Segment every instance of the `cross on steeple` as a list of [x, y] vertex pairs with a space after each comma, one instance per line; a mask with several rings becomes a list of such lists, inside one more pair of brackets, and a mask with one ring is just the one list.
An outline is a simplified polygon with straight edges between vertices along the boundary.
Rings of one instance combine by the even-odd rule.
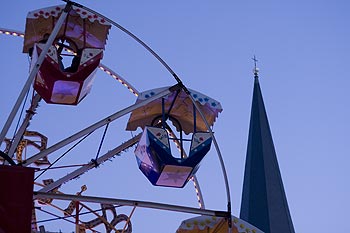
[[256, 78], [258, 78], [258, 74], [259, 70], [257, 67], [257, 65], [258, 59], [257, 61], [255, 54], [254, 57], [252, 59], [254, 62], [254, 67], [253, 71], [255, 79]]

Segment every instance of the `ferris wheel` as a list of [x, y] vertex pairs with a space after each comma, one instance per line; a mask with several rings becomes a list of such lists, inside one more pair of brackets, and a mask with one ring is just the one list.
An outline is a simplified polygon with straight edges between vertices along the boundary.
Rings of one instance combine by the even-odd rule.
[[[76, 232], [133, 232], [133, 214], [137, 208], [148, 208], [194, 214], [200, 216], [185, 220], [179, 225], [179, 229], [170, 229], [171, 232], [202, 232], [201, 230], [215, 229], [221, 232], [262, 232], [249, 224], [231, 215], [230, 191], [222, 158], [215, 136], [211, 130], [222, 108], [218, 101], [198, 91], [186, 87], [176, 74], [150, 47], [129, 31], [108, 18], [86, 7], [68, 0], [65, 5], [53, 6], [29, 12], [26, 19], [26, 28], [24, 33], [12, 30], [0, 29], [1, 34], [23, 37], [23, 53], [29, 54], [29, 76], [0, 134], [2, 167], [0, 171], [6, 182], [3, 187], [8, 187], [8, 194], [3, 199], [9, 214], [0, 213], [0, 217], [6, 220], [8, 224], [0, 227], [15, 232], [31, 232], [46, 232], [45, 223], [51, 221], [69, 223]], [[192, 194], [197, 198], [198, 207], [101, 196], [89, 194], [89, 183], [84, 183], [73, 193], [62, 192], [63, 186], [67, 186], [91, 170], [97, 170], [102, 174], [104, 163], [117, 160], [130, 148], [136, 160], [135, 164], [149, 185], [178, 190], [193, 182], [195, 189]], [[135, 102], [130, 105], [122, 107], [87, 126], [49, 144], [49, 139], [57, 135], [48, 135], [32, 127], [41, 123], [35, 123], [38, 107], [63, 107], [76, 108], [90, 97], [98, 68], [115, 79], [128, 90], [130, 98]], [[167, 69], [175, 82], [173, 86], [159, 87], [141, 91], [107, 66], [101, 63], [105, 52], [108, 48], [109, 32], [113, 27], [118, 28], [144, 47], [149, 52]], [[221, 164], [226, 190], [227, 210], [213, 210], [205, 208], [203, 195], [195, 175], [209, 150], [215, 150]], [[109, 131], [115, 122], [121, 122], [130, 136], [126, 137], [124, 132], [118, 140], [109, 138]], [[93, 143], [95, 150], [85, 157], [66, 159], [72, 152], [76, 155], [87, 152], [80, 152], [78, 148], [85, 140], [87, 145]], [[59, 116], [60, 119], [48, 120], [47, 124], [56, 125], [57, 133], [64, 127], [69, 127], [69, 116]], [[9, 129], [14, 127], [16, 118], [19, 114], [21, 106], [26, 109], [26, 114], [19, 119], [12, 136], [9, 136]], [[107, 145], [106, 141], [110, 141], [108, 151], [103, 154], [101, 149]], [[88, 138], [99, 132], [99, 140]], [[20, 219], [15, 217], [19, 215], [18, 208], [24, 217]], [[108, 101], [125, 101], [120, 98]], [[90, 106], [90, 110], [94, 112], [94, 106]]]

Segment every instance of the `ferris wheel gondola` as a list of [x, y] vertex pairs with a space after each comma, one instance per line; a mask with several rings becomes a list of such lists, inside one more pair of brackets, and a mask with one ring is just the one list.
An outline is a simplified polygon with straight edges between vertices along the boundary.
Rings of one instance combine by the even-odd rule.
[[[34, 81], [34, 90], [48, 103], [59, 104], [76, 105], [90, 92], [94, 78], [95, 73], [102, 58], [109, 30], [112, 26], [98, 15], [92, 14], [85, 10], [76, 6], [72, 6], [68, 12], [65, 20], [60, 27], [52, 45], [50, 45], [48, 52], [43, 61]], [[29, 12], [26, 19], [26, 26], [24, 39], [23, 52], [31, 54], [31, 67], [34, 67], [37, 63], [38, 58], [43, 51], [50, 35], [58, 21], [65, 7], [64, 5], [58, 5]], [[64, 53], [64, 49], [70, 51], [70, 53]], [[64, 64], [68, 62], [72, 64]]]
[[[197, 111], [192, 101], [183, 89], [179, 89], [164, 97], [155, 100], [141, 107], [136, 109], [131, 113], [126, 130], [135, 130], [139, 127], [143, 129], [143, 134], [137, 147], [135, 153], [139, 167], [142, 172], [152, 184], [156, 186], [177, 187], [184, 187], [189, 180], [197, 171], [203, 158], [207, 154], [210, 149], [212, 141], [212, 136], [207, 130], [205, 119], [211, 127], [222, 110], [221, 104], [217, 101], [197, 91], [188, 88], [190, 94], [199, 105], [200, 110], [206, 118], [196, 115]], [[136, 103], [143, 101], [170, 87], [163, 87], [142, 92], [139, 95]], [[165, 123], [169, 120], [172, 122], [176, 129], [179, 133], [179, 137], [173, 136], [169, 136], [170, 130]], [[171, 151], [170, 141], [175, 141], [180, 151], [180, 156], [176, 157]], [[190, 141], [190, 150], [185, 157], [184, 141]], [[191, 139], [185, 139], [183, 134], [192, 134]]]

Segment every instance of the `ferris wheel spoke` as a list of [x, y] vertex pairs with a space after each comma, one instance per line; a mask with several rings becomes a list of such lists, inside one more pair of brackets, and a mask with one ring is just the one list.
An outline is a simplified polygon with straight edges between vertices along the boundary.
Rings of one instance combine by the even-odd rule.
[[44, 157], [70, 143], [78, 139], [111, 122], [131, 112], [132, 111], [149, 103], [156, 99], [158, 99], [169, 94], [173, 91], [177, 90], [180, 87], [177, 85], [174, 86], [169, 88], [153, 96], [149, 97], [149, 98], [138, 103], [136, 103], [115, 113], [104, 119], [67, 138], [45, 150], [44, 150], [33, 156], [24, 161], [23, 161], [22, 165], [24, 166], [28, 166], [38, 160]]
[[134, 200], [122, 199], [110, 198], [91, 196], [82, 196], [66, 194], [47, 193], [39, 192], [34, 192], [34, 198], [50, 198], [60, 200], [73, 200], [83, 202], [96, 203], [100, 203], [116, 205], [131, 206], [135, 206], [154, 209], [163, 210], [186, 213], [197, 214], [209, 216], [226, 217], [230, 217], [230, 212], [225, 211], [205, 209], [201, 209], [185, 206], [167, 204], [154, 202]]
[[[95, 162], [90, 162], [90, 163], [83, 166], [70, 173], [63, 177], [39, 190], [41, 192], [48, 192], [56, 188], [70, 180], [80, 176], [81, 175], [91, 169], [96, 167]], [[118, 154], [123, 151], [132, 146], [138, 142], [141, 136], [141, 134], [139, 134], [114, 149], [99, 157], [96, 162], [100, 164], [108, 160], [117, 154]]]

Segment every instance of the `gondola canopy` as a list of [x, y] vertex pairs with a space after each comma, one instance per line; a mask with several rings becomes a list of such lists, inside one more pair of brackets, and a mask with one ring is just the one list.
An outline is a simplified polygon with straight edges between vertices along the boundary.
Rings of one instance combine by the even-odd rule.
[[[206, 131], [207, 129], [206, 125], [202, 118], [198, 113], [196, 115], [192, 101], [188, 95], [181, 89], [179, 92], [173, 92], [164, 98], [164, 110], [166, 114], [171, 116], [170, 120], [171, 120], [178, 131], [182, 130], [186, 134], [193, 133], [195, 125], [197, 131]], [[134, 131], [139, 127], [143, 128], [148, 125], [151, 125], [153, 120], [162, 115], [162, 99], [157, 99], [148, 104], [137, 109], [132, 112], [126, 127], [127, 130]], [[210, 127], [213, 125], [219, 113], [223, 110], [219, 102], [195, 90], [189, 89], [191, 95], [196, 102], [197, 102], [200, 109], [204, 115]], [[170, 87], [163, 87], [141, 92], [136, 102], [142, 101]], [[178, 121], [174, 123], [173, 118]]]
[[[67, 17], [56, 38], [69, 38], [77, 47], [78, 50], [86, 47], [95, 48], [100, 48], [104, 49], [106, 42], [109, 30], [112, 26], [106, 20], [99, 16], [91, 13], [81, 8], [74, 6], [73, 5]], [[33, 46], [43, 38], [43, 35], [51, 33], [65, 6], [66, 5], [60, 5], [39, 9], [32, 11], [27, 14], [24, 41], [23, 52], [28, 53]]]
[[[229, 227], [227, 218], [222, 217], [210, 216], [201, 216], [192, 218], [183, 221], [175, 233], [225, 233], [229, 232]], [[232, 227], [231, 232], [234, 233], [248, 232], [251, 233], [265, 233], [254, 226], [243, 220], [233, 216], [231, 216], [232, 220]]]

